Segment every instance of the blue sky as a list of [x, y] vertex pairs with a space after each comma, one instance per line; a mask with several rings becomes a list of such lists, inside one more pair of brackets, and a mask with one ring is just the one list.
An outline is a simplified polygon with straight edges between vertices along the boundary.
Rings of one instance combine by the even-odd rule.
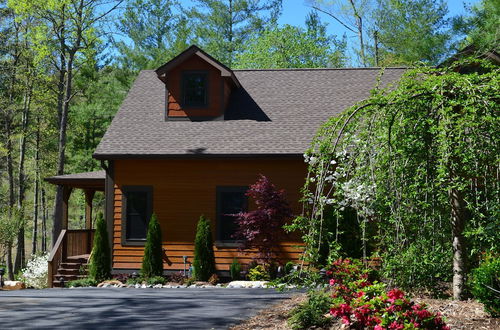
[[[303, 26], [307, 15], [312, 9], [308, 6], [304, 0], [283, 0], [283, 13], [279, 20], [279, 24], [286, 24]], [[460, 0], [449, 0], [447, 1], [449, 12], [449, 17], [451, 17], [467, 13], [464, 5], [470, 6], [479, 2], [479, 0], [468, 0], [464, 1]], [[330, 17], [320, 12], [319, 14], [323, 22], [328, 23], [328, 32], [341, 37], [347, 30], [338, 23], [336, 22]]]

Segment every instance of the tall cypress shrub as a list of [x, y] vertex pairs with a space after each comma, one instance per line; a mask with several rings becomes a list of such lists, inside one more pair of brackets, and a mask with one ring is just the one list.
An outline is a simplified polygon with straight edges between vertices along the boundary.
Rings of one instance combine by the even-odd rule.
[[193, 275], [197, 281], [207, 281], [211, 275], [215, 273], [215, 260], [213, 248], [212, 234], [210, 227], [210, 221], [202, 215], [199, 220], [196, 233], [193, 266]]
[[163, 257], [162, 242], [161, 229], [155, 214], [153, 214], [149, 222], [148, 227], [146, 243], [144, 251], [144, 256], [142, 265], [141, 274], [143, 277], [148, 278], [155, 276], [162, 276], [163, 272]]
[[106, 225], [102, 212], [97, 214], [96, 223], [96, 228], [93, 242], [93, 246], [91, 254], [91, 258], [89, 268], [89, 277], [99, 282], [111, 278], [111, 256], [107, 230]]

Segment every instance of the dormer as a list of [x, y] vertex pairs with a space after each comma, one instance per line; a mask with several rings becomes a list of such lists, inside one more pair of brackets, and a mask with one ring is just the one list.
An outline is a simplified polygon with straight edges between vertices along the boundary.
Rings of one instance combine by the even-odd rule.
[[165, 83], [166, 91], [166, 120], [189, 120], [193, 121], [216, 120], [223, 120], [225, 111], [232, 91], [241, 86], [231, 69], [221, 63], [196, 46], [193, 45], [155, 71], [159, 79]]

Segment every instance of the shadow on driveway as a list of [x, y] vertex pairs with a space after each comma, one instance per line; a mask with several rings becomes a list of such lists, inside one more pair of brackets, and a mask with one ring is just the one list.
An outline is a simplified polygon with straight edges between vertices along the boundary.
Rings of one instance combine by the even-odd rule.
[[289, 293], [279, 293], [272, 289], [233, 289], [211, 288], [160, 289], [92, 288], [81, 288], [77, 289], [48, 289], [44, 290], [0, 291], [0, 329], [21, 328], [64, 328], [91, 329], [124, 328], [187, 329], [224, 329], [256, 314], [256, 312], [289, 297]]

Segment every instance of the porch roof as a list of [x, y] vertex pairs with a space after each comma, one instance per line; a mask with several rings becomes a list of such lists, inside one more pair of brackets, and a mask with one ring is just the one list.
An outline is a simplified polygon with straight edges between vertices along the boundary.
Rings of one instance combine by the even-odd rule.
[[46, 178], [44, 180], [52, 184], [58, 185], [62, 185], [74, 188], [85, 189], [91, 189], [99, 191], [104, 191], [105, 187], [105, 180], [106, 174], [104, 170], [100, 170], [98, 171], [84, 172], [72, 174], [59, 175]]

